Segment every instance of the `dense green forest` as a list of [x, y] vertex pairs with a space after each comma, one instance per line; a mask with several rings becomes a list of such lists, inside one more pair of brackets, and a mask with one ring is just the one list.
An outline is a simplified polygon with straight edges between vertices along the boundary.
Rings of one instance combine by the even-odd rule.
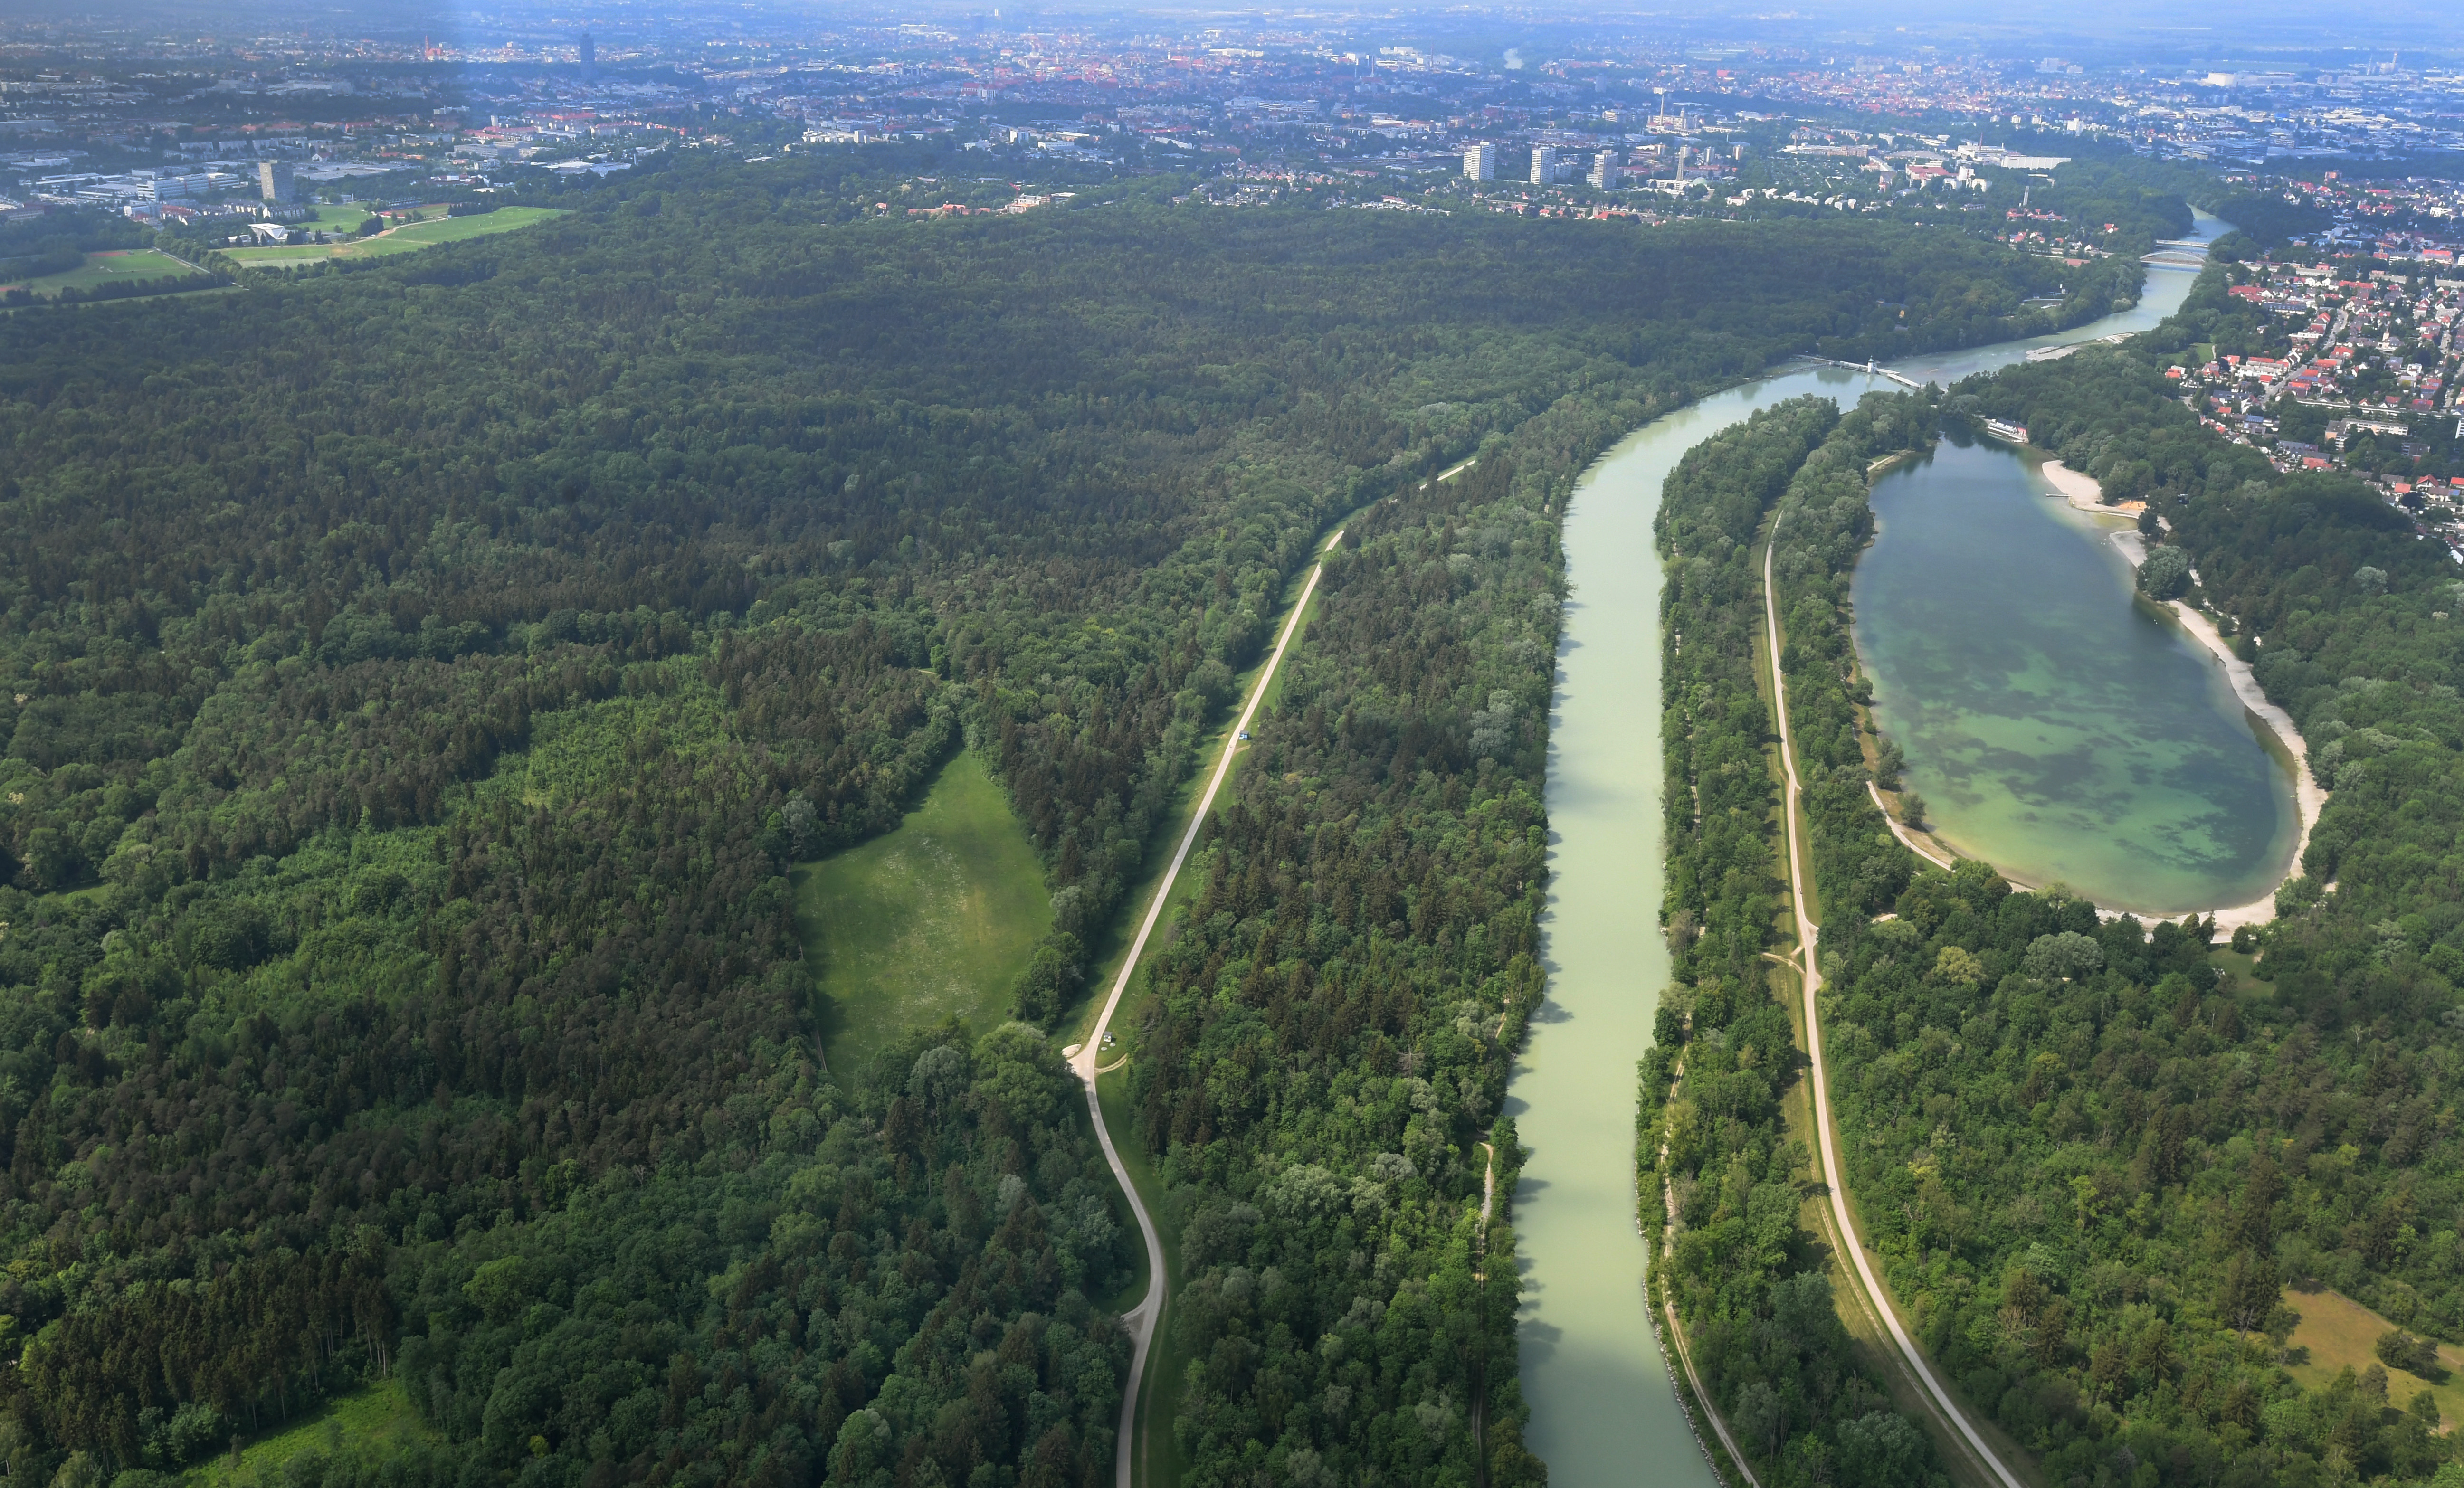
[[[1169, 981], [1140, 1109], [1221, 1268], [1199, 1284], [1219, 1413], [1185, 1423], [1204, 1471], [1232, 1471], [1255, 1418], [1332, 1464], [1460, 1474], [1475, 1418], [1499, 1477], [1537, 1475], [1515, 1447], [1509, 1301], [1470, 1324], [1447, 1310], [1483, 1238], [1462, 1205], [1532, 973], [1528, 955], [1558, 502], [1589, 455], [1648, 414], [1797, 349], [1944, 344], [1986, 335], [2035, 271], [1994, 249], [1867, 225], [1704, 225], [1658, 233], [1363, 213], [1166, 214], [1133, 199], [994, 220], [848, 222], [847, 201], [879, 186], [802, 158], [762, 168], [691, 165], [618, 179], [538, 230], [240, 293], [0, 323], [0, 1429], [12, 1474], [174, 1470], [376, 1373], [399, 1372], [462, 1481], [1096, 1482], [1109, 1472], [1125, 1340], [1098, 1302], [1131, 1280], [1132, 1247], [1045, 1027], [1067, 1006], [1199, 733], [1268, 631], [1274, 599], [1329, 519], [1392, 494], [1336, 565], [1313, 646], [1262, 735], [1282, 759], [1217, 826], [1211, 908], [1159, 974]], [[969, 746], [990, 762], [1048, 868], [1057, 928], [1004, 1028], [925, 1030], [863, 1069], [824, 1070], [783, 869], [892, 824], [937, 762]], [[1275, 1307], [1359, 1310], [1375, 1383], [1277, 1341]], [[1510, 435], [1469, 485], [1409, 494], [1439, 465]], [[1196, 992], [1227, 974], [1251, 1000], [1219, 1008]], [[1315, 1418], [1279, 1391], [1306, 1371]]]
[[1176, 941], [1149, 972], [1156, 995], [1139, 1029], [1133, 1089], [1139, 1127], [1185, 1215], [1176, 1340], [1192, 1357], [1176, 1430], [1201, 1483], [1247, 1482], [1258, 1469], [1295, 1482], [1462, 1483], [1531, 1484], [1545, 1476], [1520, 1443], [1513, 1238], [1502, 1206], [1479, 1223], [1492, 1140], [1500, 1194], [1509, 1194], [1520, 1157], [1511, 1121], [1497, 1123], [1509, 1059], [1545, 987], [1535, 952], [1543, 869], [1545, 724], [1561, 594], [1551, 503], [1589, 449], [1626, 426], [1634, 406], [1570, 405], [1529, 423], [1461, 479], [1388, 500], [1348, 525], [1321, 586], [1320, 610], [1247, 762], [1240, 799], [1209, 821], [1201, 888]]
[[[1859, 479], [1799, 485], [1774, 503], [1770, 482], [1727, 481], [1727, 528], [1750, 532], [1752, 500], [1785, 509], [1776, 565], [1788, 676], [1823, 914], [1824, 1025], [1850, 1190], [1895, 1292], [1969, 1404], [2001, 1422], [2055, 1480], [2167, 1483], [2450, 1482], [2460, 1471], [2430, 1388], [2446, 1377], [2414, 1338], [2464, 1339], [2464, 1207], [2453, 1104], [2464, 934], [2454, 844], [2464, 821], [2454, 615], [2464, 595], [2443, 547], [2417, 539], [2410, 519], [2343, 476], [2278, 474], [2260, 455], [2201, 430], [2157, 373], [2172, 348], [2227, 327], [2218, 269], [2176, 322], [2122, 348], [2011, 369], [1956, 388], [1946, 408], [2014, 419], [2060, 454], [2152, 502], [2151, 535], [2200, 577], [2194, 589], [2300, 727], [2329, 801], [2273, 925], [2233, 936], [2246, 974], [2230, 969], [2208, 925], [2107, 920], [2061, 889], [2016, 893], [1980, 863], [1947, 874], [1921, 864], [1889, 838], [1863, 784], [1889, 750], [1869, 745], [1846, 617], [1849, 573], [1872, 528]], [[1771, 936], [1770, 787], [1755, 777], [1727, 833], [1671, 820], [1693, 878], [1672, 865], [1672, 933], [1694, 942], [1678, 1007], [1726, 1001]], [[2332, 1287], [2394, 1324], [2372, 1365], [2298, 1383], [2284, 1365], [2305, 1297]], [[1698, 1117], [1699, 1034], [1659, 1128], [1742, 1136], [1769, 1078], [1717, 1087], [1742, 1113], [1716, 1126]], [[1758, 768], [1766, 713], [1718, 727], [1735, 686], [1694, 706], [1691, 732]], [[1752, 590], [1740, 573], [1711, 618], [1685, 620], [1688, 643], [1750, 631]], [[1750, 1149], [1711, 1199], [1691, 1193], [1710, 1216], [1750, 1219], [1756, 1171]], [[1710, 580], [1714, 547], [1697, 537], [1671, 582]], [[1646, 1068], [1646, 1104], [1668, 1088], [1670, 1061]], [[1706, 1306], [1744, 1307], [1746, 1294], [1706, 1286]], [[1903, 399], [1911, 423], [1933, 409]]]

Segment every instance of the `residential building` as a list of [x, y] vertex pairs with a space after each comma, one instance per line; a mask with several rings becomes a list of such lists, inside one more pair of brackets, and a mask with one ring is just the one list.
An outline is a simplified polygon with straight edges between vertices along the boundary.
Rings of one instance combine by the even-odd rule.
[[1596, 154], [1592, 164], [1587, 179], [1592, 186], [1601, 189], [1616, 189], [1622, 182], [1622, 168], [1614, 151], [1603, 150]]
[[1552, 146], [1542, 145], [1534, 147], [1531, 159], [1529, 181], [1533, 184], [1546, 185], [1554, 180], [1556, 162], [1556, 152]]
[[288, 163], [274, 161], [258, 162], [257, 178], [261, 196], [264, 201], [280, 203], [294, 200], [297, 195], [297, 185], [293, 168]]
[[1463, 173], [1466, 178], [1476, 181], [1490, 181], [1495, 179], [1497, 149], [1494, 143], [1476, 143], [1465, 147], [1463, 155]]

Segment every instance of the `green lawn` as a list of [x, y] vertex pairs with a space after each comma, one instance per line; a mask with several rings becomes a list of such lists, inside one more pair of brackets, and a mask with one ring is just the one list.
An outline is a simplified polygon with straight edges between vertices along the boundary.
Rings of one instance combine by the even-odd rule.
[[357, 206], [326, 204], [315, 207], [312, 216], [302, 225], [331, 233], [355, 232], [372, 213]]
[[956, 1016], [983, 1032], [1008, 1017], [1010, 989], [1050, 924], [1049, 899], [1038, 855], [979, 758], [963, 752], [940, 771], [922, 803], [889, 834], [792, 871], [799, 925], [818, 992], [818, 1015], [829, 1064], [844, 1077], [908, 1028]]
[[195, 270], [152, 248], [88, 253], [81, 268], [27, 280], [0, 283], [0, 289], [30, 288], [39, 296], [54, 296], [68, 289], [90, 290], [98, 286], [133, 280], [153, 280], [170, 277], [202, 278]]
[[301, 1453], [312, 1450], [330, 1457], [345, 1455], [380, 1456], [419, 1442], [439, 1442], [443, 1438], [417, 1417], [398, 1378], [388, 1379], [340, 1397], [313, 1415], [244, 1447], [236, 1465], [229, 1455], [214, 1456], [187, 1473], [181, 1481], [197, 1488], [282, 1483], [284, 1467]]
[[510, 230], [565, 214], [561, 209], [526, 207], [507, 207], [484, 215], [432, 219], [399, 228], [384, 235], [383, 241], [400, 251], [410, 246], [422, 246], [457, 241]]
[[[322, 245], [291, 245], [239, 248], [225, 251], [228, 257], [242, 268], [282, 268], [330, 259], [355, 259], [415, 252], [431, 246], [510, 231], [564, 214], [561, 209], [510, 206], [483, 215], [426, 220], [394, 229], [374, 236]], [[340, 208], [356, 214], [347, 221], [330, 225], [319, 223], [323, 231], [351, 231], [367, 215], [353, 208]]]

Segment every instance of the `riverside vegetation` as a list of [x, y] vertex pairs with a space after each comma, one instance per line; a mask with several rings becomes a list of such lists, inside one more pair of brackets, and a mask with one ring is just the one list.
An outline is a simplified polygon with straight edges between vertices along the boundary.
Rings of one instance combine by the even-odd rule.
[[[836, 157], [752, 168], [688, 163], [627, 173], [529, 230], [220, 295], [0, 324], [0, 1450], [14, 1479], [176, 1471], [376, 1375], [396, 1377], [438, 1443], [397, 1458], [295, 1456], [291, 1481], [1098, 1483], [1110, 1475], [1126, 1339], [1096, 1305], [1133, 1279], [1123, 1216], [1046, 1029], [1065, 1014], [1199, 736], [1271, 628], [1273, 601], [1331, 517], [1400, 494], [1355, 525], [1238, 805], [1213, 825], [1203, 911], [1158, 963], [1136, 1103], [1188, 1225], [1190, 1346], [1204, 1367], [1179, 1424], [1199, 1481], [1253, 1468], [1429, 1481], [1537, 1477], [1516, 1445], [1508, 1230], [1478, 1231], [1476, 1149], [1528, 999], [1558, 509], [1576, 470], [1617, 431], [1796, 348], [1856, 356], [1995, 335], [2041, 266], [1963, 239], [1853, 224], [1699, 227], [1655, 234], [1358, 213], [1174, 214], [1138, 197], [994, 221], [853, 221], [883, 186]], [[1053, 919], [998, 1027], [921, 1027], [854, 1067], [825, 1069], [786, 868], [890, 828], [959, 748], [990, 768], [1044, 866]], [[1472, 479], [1422, 494], [1417, 483], [1487, 442]]]
[[[2056, 1482], [2249, 1483], [2464, 1482], [2431, 1387], [2445, 1371], [2423, 1338], [2464, 1338], [2464, 1206], [2452, 1087], [2463, 1061], [2464, 899], [2455, 880], [2464, 720], [2456, 690], [2463, 590], [2439, 546], [2415, 540], [2409, 520], [2343, 476], [2280, 475], [2252, 451], [2207, 434], [2169, 394], [2160, 367], [2179, 347], [2233, 330], [2219, 268], [2175, 319], [2139, 341], [1962, 383], [1947, 408], [2023, 421], [2038, 440], [2160, 514], [2158, 583], [2208, 607], [2300, 729], [2329, 799], [2274, 925], [2236, 933], [2230, 960], [2203, 923], [2106, 922], [2060, 889], [2016, 893], [1980, 863], [1942, 873], [1897, 847], [1864, 788], [1888, 747], [1860, 737], [1863, 689], [1844, 624], [1848, 574], [1871, 524], [1855, 472], [1875, 442], [1850, 415], [1789, 486], [1776, 474], [1813, 442], [1805, 425], [1777, 419], [1739, 435], [1722, 475], [1670, 486], [1680, 547], [1671, 581], [1709, 585], [1723, 561], [1766, 507], [1787, 510], [1775, 567], [1820, 911], [1835, 1107], [1860, 1221], [1920, 1338], [1971, 1409], [1996, 1419]], [[1811, 1479], [1835, 1409], [1801, 1384], [1809, 1352], [1787, 1306], [1797, 1154], [1779, 1142], [1772, 1098], [1790, 1078], [1786, 1026], [1759, 981], [1772, 920], [1772, 791], [1760, 757], [1770, 720], [1744, 669], [1752, 592], [1738, 569], [1705, 612], [1672, 614], [1687, 664], [1724, 672], [1670, 690], [1671, 779], [1705, 786], [1704, 823], [1672, 819], [1672, 933], [1691, 943], [1664, 1037], [1683, 1052], [1645, 1065], [1645, 1110], [1671, 1155], [1649, 1175], [1682, 1197], [1669, 1268], [1733, 1420], [1771, 1421], [1778, 1480]], [[2307, 1290], [2357, 1299], [2394, 1324], [2370, 1365], [2299, 1384], [2282, 1366]], [[1859, 412], [1913, 424], [1934, 417], [1925, 401], [1903, 397]], [[1767, 1257], [1741, 1280], [1734, 1256]]]
[[[1525, 470], [1496, 448], [1466, 476], [1388, 501], [1351, 522], [1320, 585], [1321, 610], [1258, 734], [1238, 799], [1209, 821], [1201, 887], [1178, 936], [1149, 973], [1156, 994], [1138, 1030], [1132, 1093], [1139, 1127], [1184, 1217], [1175, 1341], [1192, 1359], [1175, 1432], [1208, 1483], [1260, 1469], [1284, 1481], [1533, 1483], [1546, 1475], [1521, 1444], [1512, 1234], [1502, 1205], [1481, 1222], [1485, 1137], [1526, 1021], [1544, 990], [1536, 935], [1544, 861], [1545, 722], [1560, 598], [1551, 510], [1588, 449], [1623, 427], [1631, 408], [1575, 405], [1531, 420], [1513, 441]], [[1520, 1155], [1510, 1119], [1494, 1126], [1498, 1192], [1510, 1193]]]
[[[1804, 1064], [1789, 1016], [1771, 984], [1777, 788], [1767, 755], [1773, 715], [1757, 684], [1759, 531], [1786, 496], [1796, 545], [1838, 505], [1838, 522], [1818, 540], [1853, 556], [1870, 527], [1862, 472], [1881, 454], [1931, 442], [1932, 409], [1915, 398], [1875, 394], [1843, 420], [1833, 402], [1810, 397], [1780, 405], [1688, 452], [1666, 482], [1656, 527], [1666, 572], [1662, 602], [1667, 915], [1675, 983], [1662, 999], [1641, 1075], [1641, 1216], [1659, 1259], [1655, 1280], [1676, 1303], [1705, 1387], [1771, 1481], [1871, 1487], [1947, 1480], [1925, 1431], [1897, 1411], [1840, 1324], [1821, 1249], [1798, 1218], [1814, 1175], [1808, 1144], [1786, 1133], [1782, 1101]], [[1847, 697], [1791, 690], [1809, 818], [1873, 813], [1859, 770], [1841, 767], [1858, 748]], [[1887, 902], [1908, 876], [1906, 857], [1879, 854], [1849, 876], [1865, 895]], [[1800, 638], [1793, 611], [1785, 611], [1791, 659], [1836, 655], [1843, 635]], [[1836, 924], [1840, 903], [1827, 887], [1821, 901]], [[1877, 815], [1869, 828], [1893, 841]]]

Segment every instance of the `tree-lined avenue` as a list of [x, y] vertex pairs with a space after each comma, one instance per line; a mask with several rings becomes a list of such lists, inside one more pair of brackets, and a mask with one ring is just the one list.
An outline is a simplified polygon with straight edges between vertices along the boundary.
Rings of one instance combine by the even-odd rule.
[[[1133, 1339], [1133, 1359], [1125, 1388], [1116, 1451], [1116, 1488], [1133, 1488], [1133, 1431], [1144, 1370], [1166, 1292], [1166, 1265], [1159, 1235], [1106, 1126], [1098, 1094], [1099, 1059], [1104, 1037], [1218, 794], [1228, 776], [1243, 738], [1301, 623], [1323, 570], [1322, 561], [1312, 567], [1256, 681], [1171, 862], [1154, 894], [1136, 935], [1086, 1040], [1069, 1058], [1072, 1068], [1082, 1080], [1093, 1127], [1107, 1161], [1136, 1219], [1145, 1250], [1151, 1284], [1138, 1305], [1122, 1316]], [[1341, 539], [1340, 530], [1321, 548], [1321, 554]]]

